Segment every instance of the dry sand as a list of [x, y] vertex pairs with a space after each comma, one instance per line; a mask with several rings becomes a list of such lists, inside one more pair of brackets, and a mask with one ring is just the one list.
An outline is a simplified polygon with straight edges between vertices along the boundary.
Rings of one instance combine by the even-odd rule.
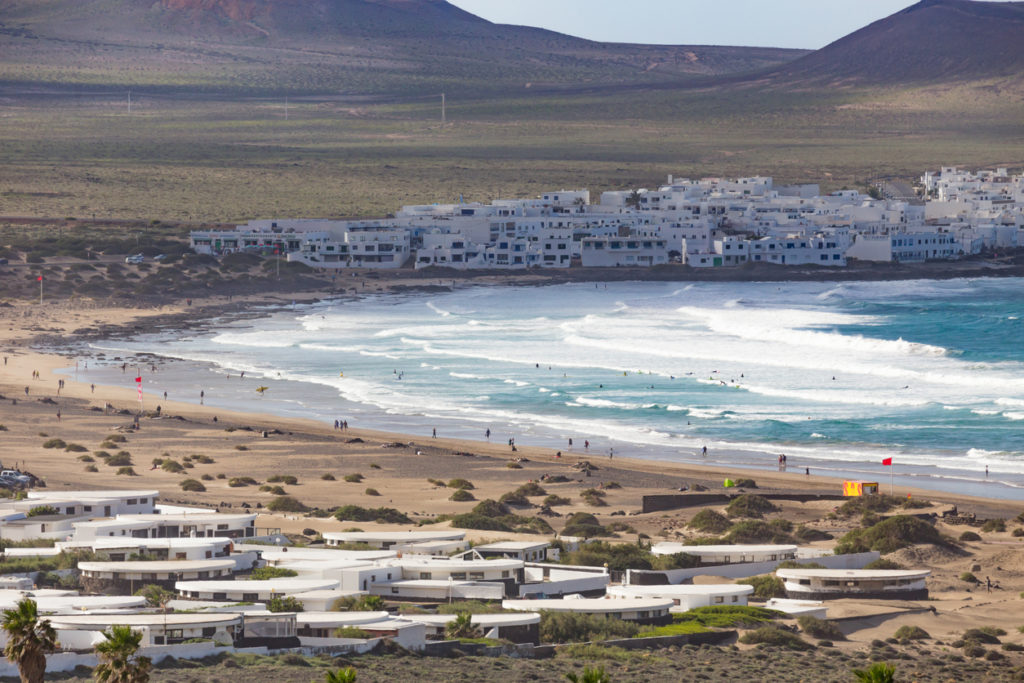
[[[521, 447], [513, 454], [507, 445], [445, 439], [415, 438], [400, 434], [354, 429], [339, 431], [321, 423], [161, 400], [162, 417], [142, 418], [139, 431], [126, 433], [127, 442], [118, 446], [131, 453], [137, 476], [118, 476], [97, 457], [93, 474], [79, 458], [99, 449], [106, 436], [132, 423], [131, 416], [103, 413], [107, 402], [116, 410], [137, 408], [134, 390], [95, 386], [53, 373], [75, 361], [29, 349], [33, 338], [107, 324], [123, 325], [182, 310], [171, 306], [149, 309], [96, 308], [22, 305], [0, 309], [0, 395], [0, 459], [6, 467], [19, 466], [42, 478], [50, 490], [140, 488], [160, 490], [160, 499], [239, 510], [242, 503], [266, 505], [274, 496], [252, 487], [228, 488], [227, 478], [249, 475], [262, 483], [275, 474], [297, 476], [298, 485], [283, 485], [288, 494], [311, 506], [325, 508], [338, 505], [387, 506], [420, 516], [470, 511], [475, 502], [450, 502], [451, 489], [430, 484], [428, 478], [446, 481], [460, 476], [473, 482], [475, 499], [495, 498], [545, 474], [568, 476], [569, 482], [542, 485], [550, 493], [570, 498], [572, 504], [555, 508], [562, 517], [546, 518], [558, 530], [566, 515], [578, 511], [593, 512], [604, 522], [623, 520], [655, 541], [685, 539], [690, 533], [685, 524], [697, 509], [639, 515], [642, 494], [671, 493], [684, 484], [718, 487], [725, 476], [753, 476], [761, 487], [838, 491], [839, 480], [793, 473], [755, 472], [598, 456], [566, 452], [558, 459], [550, 448]], [[965, 544], [963, 555], [917, 550], [900, 551], [898, 559], [910, 566], [932, 568], [931, 601], [902, 605], [836, 604], [834, 611], [851, 640], [840, 648], [859, 648], [873, 639], [889, 637], [899, 625], [917, 624], [947, 643], [966, 628], [989, 625], [1006, 629], [1008, 642], [1024, 642], [1017, 629], [1024, 621], [1017, 611], [1024, 584], [1024, 540], [1007, 533], [985, 533], [981, 542]], [[973, 499], [899, 487], [896, 494], [932, 499], [937, 512], [951, 502], [985, 516], [1014, 517], [1023, 506], [1013, 501]], [[856, 521], [824, 520], [836, 502], [785, 503], [781, 515], [795, 522], [808, 522], [838, 536], [856, 525]], [[291, 532], [340, 530], [358, 525], [295, 515], [262, 515], [256, 524]], [[175, 474], [151, 468], [153, 458], [181, 458], [202, 453], [215, 461]], [[615, 481], [623, 488], [607, 490], [607, 507], [591, 508], [578, 497], [582, 490]], [[1003, 589], [990, 592], [970, 586], [957, 577], [966, 570], [998, 582]], [[206, 493], [182, 493], [179, 482], [209, 474]], [[54, 436], [87, 449], [85, 453], [43, 448], [41, 443]], [[515, 534], [469, 531], [472, 540], [516, 538]], [[589, 479], [571, 466], [580, 460], [589, 460], [598, 468]], [[345, 483], [342, 476], [357, 473], [366, 477], [361, 483]], [[512, 457], [525, 458], [521, 470], [506, 467]], [[952, 537], [968, 528], [939, 526]], [[396, 528], [359, 522], [361, 529]], [[58, 395], [58, 379], [67, 381]], [[329, 472], [336, 481], [320, 479]], [[371, 487], [381, 495], [366, 494]]]

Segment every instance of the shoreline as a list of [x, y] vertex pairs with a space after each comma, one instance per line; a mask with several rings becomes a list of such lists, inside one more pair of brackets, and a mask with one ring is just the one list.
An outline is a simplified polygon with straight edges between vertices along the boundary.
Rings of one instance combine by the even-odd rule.
[[[218, 321], [235, 321], [265, 316], [288, 306], [288, 301], [261, 296], [226, 301], [222, 298], [195, 302], [192, 307], [166, 306], [155, 309], [100, 309], [79, 311], [78, 317], [67, 320], [63, 330], [41, 327], [41, 321], [34, 317], [32, 326], [22, 325], [18, 334], [6, 341], [9, 350], [11, 340], [35, 348], [29, 355], [20, 351], [19, 358], [38, 369], [42, 367], [55, 384], [58, 378], [64, 378], [67, 385], [62, 397], [91, 400], [94, 406], [109, 402], [119, 407], [134, 407], [134, 390], [110, 385], [97, 386], [94, 394], [85, 380], [77, 382], [61, 372], [73, 368], [74, 358], [61, 353], [39, 351], [38, 347], [60, 342], [58, 349], [72, 343], [169, 330], [202, 330]], [[620, 453], [614, 461], [642, 471], [675, 471], [684, 476], [696, 476], [711, 472], [725, 476], [742, 470], [758, 478], [788, 480], [799, 474], [800, 488], [812, 480], [831, 482], [831, 488], [838, 489], [840, 480], [851, 477], [841, 474], [823, 475], [816, 471], [811, 477], [802, 474], [804, 464], [786, 472], [748, 464], [706, 463], [655, 458], [632, 458]], [[232, 410], [226, 407], [200, 406], [193, 402], [159, 401], [168, 411], [194, 419], [210, 418], [211, 411], [241, 422], [259, 420], [275, 429], [288, 424], [297, 418], [251, 411]], [[960, 499], [962, 494], [924, 485], [910, 475], [901, 475], [897, 482], [899, 490]], [[421, 440], [427, 437], [384, 429], [360, 429], [350, 431], [355, 437], [363, 434], [403, 442]], [[500, 455], [494, 444], [465, 438], [445, 439], [460, 448]], [[8, 368], [0, 366], [0, 390], [17, 396], [20, 388]], [[558, 448], [540, 444], [520, 445], [520, 451], [551, 457]], [[589, 459], [597, 463], [607, 459], [597, 450], [587, 453], [577, 452], [564, 454], [574, 460]], [[330, 425], [318, 420], [303, 420], [304, 429], [330, 429]], [[999, 498], [1009, 503], [1017, 494], [1014, 489], [999, 487]], [[323, 299], [315, 293], [308, 293], [306, 297], [294, 297], [296, 302], [312, 303]], [[393, 293], [409, 293], [420, 288], [400, 285]], [[81, 326], [82, 318], [91, 318], [93, 325]], [[363, 296], [349, 294], [335, 298], [348, 299]], [[885, 483], [879, 475], [869, 479], [878, 479], [884, 491]], [[775, 458], [774, 454], [764, 451], [764, 457]], [[18, 318], [9, 311], [3, 317]], [[980, 500], [988, 500], [986, 496], [976, 496]], [[173, 363], [184, 362], [168, 358]]]

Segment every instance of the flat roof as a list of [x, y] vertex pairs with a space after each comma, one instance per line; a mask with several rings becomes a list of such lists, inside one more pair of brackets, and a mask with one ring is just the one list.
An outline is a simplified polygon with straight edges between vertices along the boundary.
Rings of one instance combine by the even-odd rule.
[[53, 491], [32, 490], [27, 492], [27, 498], [43, 500], [68, 499], [86, 499], [90, 500], [101, 499], [111, 499], [153, 497], [159, 497], [159, 490], [121, 490], [112, 489], [108, 490], [89, 490]]
[[523, 600], [505, 600], [501, 603], [503, 608], [519, 611], [544, 611], [605, 613], [652, 610], [667, 610], [675, 605], [671, 599], [649, 598], [629, 598], [619, 599], [597, 598], [564, 598], [562, 599]]
[[736, 584], [670, 584], [666, 585], [641, 585], [609, 586], [606, 590], [609, 595], [662, 597], [700, 595], [748, 595], [754, 592], [754, 587], [750, 585]]
[[296, 622], [300, 625], [306, 624], [312, 626], [328, 626], [353, 624], [372, 623], [388, 619], [391, 615], [386, 611], [364, 611], [338, 612], [306, 612], [296, 613]]
[[242, 623], [243, 618], [241, 614], [210, 612], [202, 613], [144, 613], [109, 615], [65, 615], [49, 617], [54, 629], [85, 629], [90, 630], [103, 629], [115, 624], [133, 626], [161, 627], [165, 624], [169, 626], [208, 625], [226, 625]]
[[335, 561], [341, 560], [360, 561], [370, 561], [397, 558], [397, 552], [390, 550], [346, 550], [326, 548], [289, 548], [273, 546], [261, 546], [242, 542], [235, 545], [236, 552], [253, 551], [259, 552], [264, 560], [274, 562], [286, 560]]
[[134, 561], [78, 562], [78, 570], [97, 572], [145, 572], [149, 573], [199, 571], [226, 569], [233, 569], [237, 566], [234, 560], [226, 559], [204, 560], [150, 560]]
[[232, 539], [225, 537], [195, 537], [159, 538], [115, 537], [100, 537], [88, 541], [79, 541], [57, 542], [58, 547], [78, 547], [89, 546], [95, 548], [126, 548], [135, 547], [158, 548], [193, 548], [232, 543]]
[[403, 558], [395, 562], [393, 566], [400, 566], [404, 568], [441, 569], [458, 571], [464, 569], [468, 571], [483, 569], [515, 569], [522, 568], [524, 564], [523, 560], [501, 558], [478, 560], [424, 557], [417, 557], [413, 558]]
[[526, 550], [539, 547], [549, 547], [551, 544], [545, 541], [540, 542], [512, 541], [505, 541], [478, 545], [473, 548], [475, 550], [520, 551]]
[[787, 568], [785, 569], [777, 569], [775, 573], [781, 578], [814, 578], [837, 579], [849, 578], [866, 579], [874, 578], [878, 579], [895, 578], [923, 578], [929, 576], [931, 571], [926, 569], [914, 570], [879, 570], [857, 569], [805, 569]]
[[174, 590], [183, 591], [209, 592], [242, 593], [267, 593], [290, 594], [319, 590], [335, 588], [339, 585], [339, 581], [331, 579], [276, 578], [264, 580], [244, 580], [176, 581]]
[[399, 542], [404, 541], [453, 540], [461, 540], [467, 534], [463, 531], [380, 531], [378, 532], [323, 532], [322, 537], [327, 539], [358, 543], [365, 543], [373, 541]]
[[442, 588], [476, 586], [494, 586], [501, 587], [503, 583], [496, 581], [464, 580], [456, 580], [452, 581], [446, 580], [416, 579], [405, 579], [389, 582], [380, 582], [372, 584], [375, 586], [395, 586], [418, 587], [437, 587]]
[[[513, 613], [479, 614], [471, 614], [471, 623], [481, 626], [501, 626], [528, 625], [540, 622], [541, 614], [534, 612], [517, 612]], [[434, 626], [443, 626], [456, 619], [458, 615], [452, 614], [408, 614], [401, 617]]]
[[786, 544], [774, 545], [745, 545], [741, 544], [729, 545], [689, 545], [673, 542], [660, 542], [651, 547], [651, 551], [656, 554], [666, 554], [685, 553], [694, 555], [726, 553], [772, 553], [795, 552], [798, 546]]

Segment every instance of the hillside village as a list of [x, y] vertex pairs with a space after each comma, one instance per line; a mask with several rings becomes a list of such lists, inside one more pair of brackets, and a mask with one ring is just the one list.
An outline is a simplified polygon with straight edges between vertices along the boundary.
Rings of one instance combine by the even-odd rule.
[[747, 264], [842, 267], [850, 261], [908, 263], [953, 259], [1024, 245], [1024, 175], [1011, 175], [1006, 168], [975, 173], [947, 167], [922, 175], [919, 194], [897, 184], [882, 183], [865, 195], [854, 189], [821, 194], [817, 185], [779, 186], [770, 177], [683, 179], [672, 178], [656, 190], [608, 191], [594, 204], [588, 190], [548, 191], [535, 199], [494, 200], [489, 204], [469, 203], [405, 206], [387, 219], [339, 221], [281, 218], [253, 221], [232, 230], [192, 231], [191, 246], [197, 253], [220, 254], [244, 251], [285, 254], [289, 260], [319, 269], [396, 269], [413, 263], [416, 269], [439, 267], [463, 270], [680, 265], [701, 268], [737, 267]]

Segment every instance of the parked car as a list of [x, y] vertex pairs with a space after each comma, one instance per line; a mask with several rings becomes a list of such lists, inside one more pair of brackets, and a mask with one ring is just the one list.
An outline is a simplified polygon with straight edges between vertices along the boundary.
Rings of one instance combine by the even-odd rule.
[[125, 258], [125, 263], [130, 264], [138, 264], [144, 262], [144, 255], [140, 254], [134, 254], [136, 255], [131, 255]]
[[152, 258], [155, 261], [162, 261], [166, 259], [167, 258], [166, 254], [159, 254]]
[[32, 477], [24, 474], [16, 470], [4, 470], [0, 472], [0, 478], [15, 481], [22, 483], [31, 483]]

